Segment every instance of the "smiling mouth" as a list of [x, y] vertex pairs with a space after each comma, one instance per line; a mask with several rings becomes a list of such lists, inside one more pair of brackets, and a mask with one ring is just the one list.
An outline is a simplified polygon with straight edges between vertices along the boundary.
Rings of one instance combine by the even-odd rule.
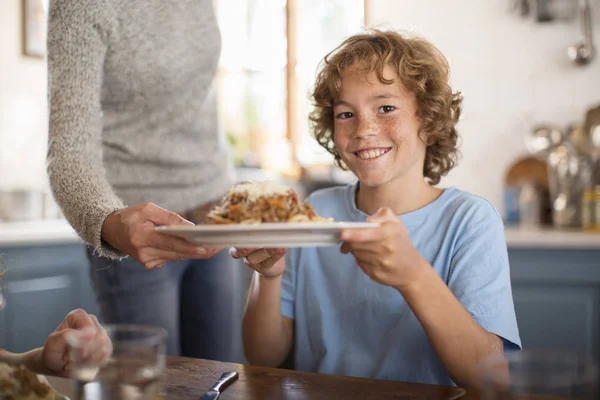
[[387, 147], [383, 148], [373, 148], [365, 149], [354, 152], [353, 153], [356, 157], [362, 160], [373, 160], [378, 158], [384, 155], [390, 151], [392, 147]]

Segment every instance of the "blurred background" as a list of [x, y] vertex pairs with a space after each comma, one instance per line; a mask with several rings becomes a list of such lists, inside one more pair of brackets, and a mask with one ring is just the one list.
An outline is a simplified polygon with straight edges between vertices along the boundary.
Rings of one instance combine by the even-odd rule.
[[[489, 199], [505, 220], [515, 303], [524, 346], [562, 348], [600, 357], [600, 175], [598, 171], [600, 146], [600, 59], [591, 44], [600, 40], [600, 0], [279, 0], [215, 0], [223, 42], [218, 78], [221, 124], [233, 147], [240, 179], [278, 179], [294, 186], [303, 196], [318, 188], [352, 181], [352, 176], [333, 167], [331, 158], [312, 138], [307, 119], [311, 106], [308, 96], [321, 58], [349, 35], [369, 26], [417, 32], [433, 42], [448, 58], [451, 68], [451, 86], [464, 94], [463, 116], [459, 124], [462, 156], [458, 167], [442, 180], [441, 186], [456, 186]], [[0, 251], [10, 271], [6, 274], [5, 311], [0, 313], [0, 347], [21, 350], [38, 345], [70, 309], [81, 307], [96, 311], [82, 247], [49, 195], [45, 164], [48, 121], [46, 94], [45, 21], [48, 0], [1, 0], [0, 5]], [[247, 275], [241, 272], [239, 283], [239, 316], [245, 296]]]

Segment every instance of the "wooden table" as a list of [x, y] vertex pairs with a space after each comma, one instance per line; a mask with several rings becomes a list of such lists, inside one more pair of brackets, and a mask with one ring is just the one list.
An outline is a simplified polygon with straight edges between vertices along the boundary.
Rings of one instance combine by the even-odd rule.
[[251, 366], [177, 357], [169, 357], [167, 362], [166, 385], [167, 400], [196, 400], [226, 371], [237, 371], [240, 378], [224, 390], [219, 400], [243, 399], [248, 400], [264, 400], [268, 399], [287, 400], [313, 399], [318, 400], [354, 399], [369, 400], [382, 399], [449, 400], [457, 397], [466, 400], [478, 398], [474, 394], [466, 395], [466, 391], [458, 388], [389, 381], [364, 379]]
[[[391, 381], [365, 379], [259, 367], [180, 357], [168, 357], [165, 384], [166, 394], [165, 398], [169, 400], [199, 400], [200, 396], [213, 385], [223, 372], [234, 371], [239, 372], [239, 379], [224, 390], [218, 400], [305, 400], [352, 400], [356, 399], [365, 400], [393, 399], [400, 400], [449, 400], [459, 398], [463, 400], [472, 400], [480, 398], [476, 393], [458, 388]], [[70, 381], [50, 377], [49, 381], [59, 392], [70, 395]]]

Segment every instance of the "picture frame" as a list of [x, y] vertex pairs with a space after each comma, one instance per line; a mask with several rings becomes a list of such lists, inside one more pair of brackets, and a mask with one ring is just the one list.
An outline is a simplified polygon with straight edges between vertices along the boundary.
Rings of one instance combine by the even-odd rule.
[[23, 20], [23, 54], [29, 57], [44, 58], [46, 55], [47, 21], [47, 14], [48, 0], [22, 0]]

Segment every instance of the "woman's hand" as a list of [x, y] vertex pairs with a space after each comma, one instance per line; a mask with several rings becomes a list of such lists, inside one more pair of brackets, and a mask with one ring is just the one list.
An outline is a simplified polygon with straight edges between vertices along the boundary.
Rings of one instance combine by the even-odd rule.
[[274, 278], [283, 274], [285, 266], [285, 261], [283, 257], [286, 253], [288, 249], [278, 248], [272, 248], [268, 249], [264, 248], [256, 249], [252, 248], [246, 249], [241, 249], [231, 248], [229, 252], [232, 257], [236, 259], [243, 259], [244, 263], [249, 266], [263, 276], [269, 278]]
[[193, 224], [175, 213], [166, 210], [152, 203], [145, 203], [116, 211], [111, 214], [105, 219], [102, 229], [102, 239], [108, 244], [132, 257], [149, 269], [160, 267], [169, 261], [191, 259], [201, 259], [210, 258], [222, 250], [220, 249], [209, 249], [200, 247], [182, 238], [165, 235], [154, 230], [155, 226], [172, 225], [194, 226]]
[[412, 244], [407, 229], [399, 218], [388, 208], [383, 208], [366, 220], [370, 222], [379, 223], [380, 227], [355, 230], [346, 230], [342, 232], [341, 237], [343, 244], [340, 251], [345, 254], [349, 253], [353, 254], [362, 270], [376, 282], [396, 288], [401, 291], [405, 287], [419, 280], [423, 266], [427, 265]]
[[83, 344], [83, 348], [87, 358], [99, 360], [100, 361], [108, 359], [112, 353], [112, 344], [104, 329], [99, 323], [95, 316], [79, 309], [71, 312], [67, 315], [63, 321], [49, 337], [43, 347], [33, 353], [37, 355], [36, 360], [33, 360], [31, 369], [37, 372], [54, 374], [55, 375], [67, 376], [71, 368], [69, 354], [69, 344], [70, 336], [76, 338], [78, 342]]

